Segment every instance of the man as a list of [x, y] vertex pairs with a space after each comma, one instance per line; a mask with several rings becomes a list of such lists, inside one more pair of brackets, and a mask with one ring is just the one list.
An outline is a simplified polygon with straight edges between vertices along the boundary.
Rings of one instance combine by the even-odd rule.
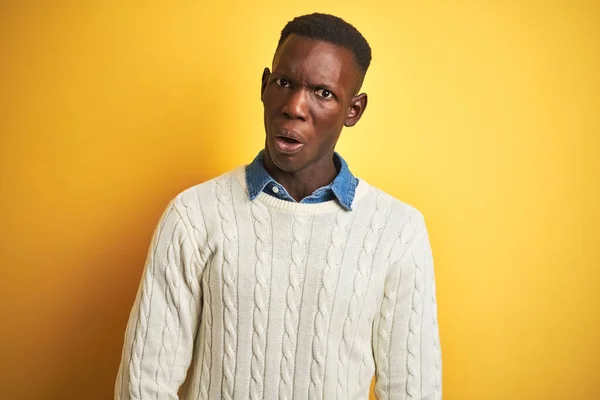
[[153, 237], [142, 279], [126, 331], [125, 342], [115, 390], [115, 399], [367, 399], [371, 378], [376, 375], [376, 395], [381, 399], [441, 399], [441, 365], [432, 256], [425, 223], [419, 211], [353, 176], [343, 158], [333, 151], [343, 127], [356, 125], [367, 106], [367, 95], [358, 93], [371, 59], [371, 49], [357, 29], [335, 16], [314, 13], [294, 19], [284, 27], [271, 67], [263, 71], [261, 92], [266, 134], [265, 147], [251, 164], [180, 192], [167, 206]]

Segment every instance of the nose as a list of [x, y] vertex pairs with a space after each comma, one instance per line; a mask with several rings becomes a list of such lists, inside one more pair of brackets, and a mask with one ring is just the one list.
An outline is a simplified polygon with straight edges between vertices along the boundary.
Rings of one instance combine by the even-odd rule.
[[299, 88], [295, 90], [291, 90], [282, 108], [282, 112], [287, 118], [292, 119], [299, 119], [305, 122], [308, 116], [308, 101], [304, 88]]

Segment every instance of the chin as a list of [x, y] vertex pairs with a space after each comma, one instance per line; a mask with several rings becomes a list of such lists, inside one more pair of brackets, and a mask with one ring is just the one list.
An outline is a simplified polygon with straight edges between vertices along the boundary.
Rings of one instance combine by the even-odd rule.
[[268, 145], [268, 153], [264, 156], [268, 158], [269, 156], [275, 167], [282, 171], [289, 172], [295, 172], [302, 169], [302, 162], [300, 158], [302, 156], [299, 154], [287, 155], [279, 153], [270, 142]]

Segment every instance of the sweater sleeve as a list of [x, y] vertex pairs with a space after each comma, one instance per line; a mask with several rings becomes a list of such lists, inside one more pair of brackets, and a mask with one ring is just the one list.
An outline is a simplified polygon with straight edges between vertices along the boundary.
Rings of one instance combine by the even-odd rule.
[[178, 399], [178, 390], [186, 376], [193, 352], [193, 342], [198, 327], [201, 303], [201, 288], [199, 276], [202, 267], [199, 263], [198, 250], [182, 213], [177, 209], [177, 198], [171, 201], [162, 215], [154, 232], [134, 304], [130, 314], [126, 330], [120, 365], [115, 386], [115, 400], [144, 399]]
[[441, 381], [441, 355], [437, 317], [436, 294], [432, 253], [427, 230], [420, 213], [416, 226], [399, 260], [392, 265], [386, 279], [380, 310], [374, 321], [373, 342], [376, 370], [375, 394], [377, 399], [383, 400], [394, 399], [425, 399], [438, 400], [442, 398]]

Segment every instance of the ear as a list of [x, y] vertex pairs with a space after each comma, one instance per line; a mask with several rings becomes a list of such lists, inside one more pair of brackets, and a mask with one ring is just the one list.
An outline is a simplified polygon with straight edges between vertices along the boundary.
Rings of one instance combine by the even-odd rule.
[[269, 68], [266, 67], [263, 71], [261, 85], [261, 100], [267, 85], [268, 79], [270, 75], [270, 71]]
[[347, 127], [351, 127], [355, 125], [359, 121], [363, 114], [366, 108], [367, 104], [367, 93], [363, 93], [353, 97], [350, 106], [347, 116], [343, 124]]

